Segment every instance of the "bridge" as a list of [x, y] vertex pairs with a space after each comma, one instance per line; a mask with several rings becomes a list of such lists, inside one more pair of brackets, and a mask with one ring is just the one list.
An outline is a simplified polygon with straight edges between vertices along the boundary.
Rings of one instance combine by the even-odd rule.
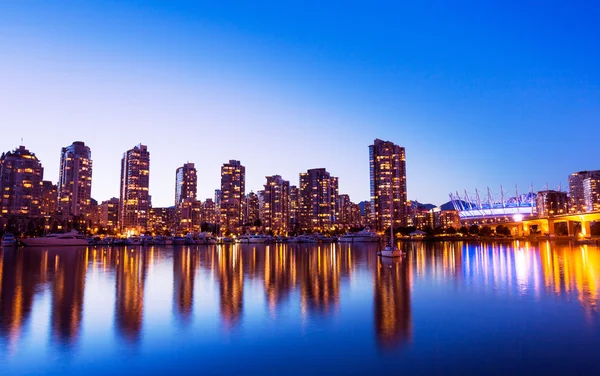
[[[516, 220], [509, 222], [491, 224], [490, 227], [495, 227], [499, 225], [507, 226], [515, 236], [526, 236], [535, 233], [540, 232], [544, 235], [566, 235], [570, 236], [591, 237], [591, 222], [600, 221], [600, 211], [596, 212], [558, 215], [557, 216], [538, 218], [530, 218], [519, 221]], [[562, 234], [557, 234], [557, 225], [562, 226]]]

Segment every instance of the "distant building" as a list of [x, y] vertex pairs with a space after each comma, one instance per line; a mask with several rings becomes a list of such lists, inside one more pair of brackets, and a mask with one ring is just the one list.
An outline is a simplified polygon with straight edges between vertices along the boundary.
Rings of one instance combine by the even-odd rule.
[[587, 212], [600, 211], [600, 175], [586, 177], [583, 181], [584, 204]]
[[292, 185], [290, 188], [290, 211], [289, 220], [290, 224], [289, 227], [290, 231], [297, 232], [299, 228], [299, 209], [300, 193], [298, 187]]
[[60, 161], [59, 178], [57, 186], [58, 192], [58, 210], [64, 214], [90, 216], [91, 212], [90, 205], [92, 181], [92, 164], [90, 148], [80, 141], [75, 141], [72, 145], [62, 148]]
[[0, 157], [0, 215], [4, 216], [13, 215], [18, 215], [37, 216], [41, 215], [41, 204], [42, 199], [41, 194], [43, 175], [43, 168], [38, 158], [23, 146], [19, 146], [19, 148], [11, 152], [3, 153]]
[[216, 207], [215, 203], [212, 199], [208, 198], [207, 198], [203, 204], [202, 207], [202, 223], [217, 224], [218, 222], [218, 217], [219, 217], [217, 208]]
[[336, 209], [336, 223], [342, 227], [348, 226], [351, 218], [352, 210], [350, 198], [348, 194], [339, 194], [337, 198]]
[[170, 233], [175, 226], [176, 222], [176, 207], [160, 207], [158, 208], [152, 208], [149, 210], [148, 225], [148, 230], [155, 234], [165, 234]]
[[300, 200], [299, 208], [300, 230], [309, 232], [316, 231], [325, 231], [331, 229], [336, 220], [336, 202], [338, 194], [338, 178], [332, 176], [323, 168], [309, 170], [305, 173], [300, 173], [300, 184], [299, 186]]
[[276, 234], [286, 235], [289, 230], [289, 204], [290, 188], [289, 181], [284, 180], [280, 175], [275, 175], [266, 177], [267, 181], [264, 186], [263, 207], [263, 227], [268, 231], [272, 231]]
[[221, 231], [227, 231], [231, 233], [237, 233], [240, 226], [242, 226], [242, 215], [243, 199], [245, 196], [245, 167], [241, 165], [240, 161], [232, 160], [222, 165], [221, 172], [221, 192], [220, 197]]
[[375, 216], [372, 205], [371, 201], [363, 201], [358, 204], [361, 208], [361, 226], [369, 227], [371, 228], [375, 228]]
[[253, 226], [260, 217], [259, 210], [259, 198], [257, 194], [251, 191], [245, 198], [244, 213], [244, 217], [243, 221], [244, 225]]
[[140, 144], [124, 153], [121, 164], [121, 174], [119, 220], [119, 225], [121, 232], [125, 233], [138, 234], [144, 233], [148, 228], [148, 223], [150, 206], [149, 181], [150, 153], [145, 145]]
[[430, 210], [430, 215], [427, 220], [434, 222], [432, 224], [432, 228], [441, 228], [445, 229], [450, 228], [459, 229], [461, 226], [460, 218], [458, 210], [443, 210], [439, 208], [434, 208]]
[[178, 208], [179, 220], [179, 229], [184, 232], [201, 232], [202, 214], [202, 202], [197, 200], [194, 198], [189, 197], [183, 199], [180, 203]]
[[197, 193], [197, 172], [194, 163], [186, 163], [182, 166], [176, 169], [176, 175], [175, 198], [175, 207], [179, 206], [181, 202], [185, 199], [191, 199], [195, 200]]
[[547, 190], [538, 192], [536, 198], [536, 208], [538, 217], [550, 217], [554, 216], [568, 213], [568, 208], [569, 200], [567, 193], [553, 190]]
[[106, 228], [111, 231], [115, 231], [118, 229], [119, 199], [117, 198], [111, 198], [111, 199], [104, 201], [100, 204], [100, 217], [99, 221], [101, 226]]
[[41, 182], [41, 214], [44, 216], [50, 216], [54, 214], [57, 210], [58, 202], [58, 195], [57, 186], [50, 181], [45, 180]]
[[391, 209], [393, 213], [394, 226], [407, 226], [407, 197], [406, 180], [405, 149], [388, 141], [384, 141], [376, 139], [373, 145], [369, 145], [370, 167], [370, 180], [371, 200], [375, 218], [376, 230], [383, 230], [389, 227], [391, 222]]
[[[588, 211], [588, 207], [594, 207], [593, 202], [594, 197], [598, 198], [598, 186], [594, 183], [600, 179], [600, 170], [595, 170], [593, 171], [582, 171], [574, 173], [569, 176], [569, 183], [570, 205], [569, 211], [572, 213], [582, 213]], [[588, 202], [586, 202], [586, 190], [584, 187], [584, 182], [589, 178], [587, 185], [587, 194]]]

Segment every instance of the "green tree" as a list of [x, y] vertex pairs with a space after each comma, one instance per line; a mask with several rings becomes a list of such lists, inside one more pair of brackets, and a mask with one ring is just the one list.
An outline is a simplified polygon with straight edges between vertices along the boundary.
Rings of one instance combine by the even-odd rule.
[[480, 235], [485, 236], [491, 236], [493, 232], [492, 228], [491, 227], [486, 225], [487, 226], [483, 226], [480, 230]]
[[469, 230], [469, 234], [474, 235], [479, 235], [480, 231], [480, 230], [479, 226], [474, 224], [475, 225], [470, 226]]

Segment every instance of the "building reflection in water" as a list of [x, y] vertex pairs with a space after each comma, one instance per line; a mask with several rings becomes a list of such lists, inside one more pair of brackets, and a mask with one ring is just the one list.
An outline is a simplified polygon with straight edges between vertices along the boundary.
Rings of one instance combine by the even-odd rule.
[[79, 333], [82, 317], [84, 301], [85, 280], [88, 261], [87, 258], [88, 253], [85, 248], [77, 249], [61, 249], [61, 253], [56, 253], [51, 261], [54, 269], [54, 276], [52, 286], [52, 309], [51, 318], [53, 337], [58, 343], [65, 345], [72, 345]]
[[375, 332], [378, 344], [384, 349], [391, 349], [399, 347], [410, 339], [412, 330], [411, 313], [411, 307], [409, 267], [410, 260], [408, 258], [398, 259], [380, 258], [377, 263], [377, 266], [374, 277], [374, 314]]
[[193, 306], [193, 300], [195, 273], [198, 267], [198, 259], [197, 254], [198, 250], [194, 247], [178, 247], [173, 250], [173, 312], [179, 317], [179, 321], [184, 324], [189, 324], [192, 316]]
[[339, 307], [340, 291], [340, 255], [335, 249], [335, 245], [331, 244], [307, 246], [311, 249], [301, 249], [306, 246], [300, 245], [295, 252], [299, 272], [301, 301], [301, 305], [303, 314], [314, 313], [323, 315], [331, 313]]
[[121, 336], [130, 342], [138, 342], [142, 325], [144, 301], [144, 289], [150, 257], [144, 250], [139, 247], [125, 247], [114, 252], [115, 261], [116, 287], [115, 320], [115, 325]]
[[22, 327], [29, 317], [32, 309], [34, 294], [34, 290], [28, 277], [28, 261], [24, 261], [24, 254], [13, 249], [0, 251], [1, 258], [0, 285], [0, 334], [7, 342], [11, 346], [15, 344], [19, 338], [21, 333]]
[[240, 247], [236, 247], [227, 245], [229, 246], [219, 247], [218, 252], [216, 246], [209, 246], [208, 252], [215, 253], [218, 267], [216, 276], [219, 284], [220, 308], [221, 318], [225, 329], [230, 330], [236, 327], [239, 323], [241, 319], [243, 311], [244, 276], [243, 272], [242, 253]]
[[426, 245], [418, 246], [414, 253], [416, 257], [415, 266], [417, 278], [438, 277], [443, 280], [450, 276], [456, 276], [452, 279], [465, 277], [469, 280], [469, 285], [491, 290], [495, 293], [504, 293], [515, 292], [519, 294], [531, 294], [539, 299], [544, 295], [553, 294], [559, 297], [576, 298], [587, 313], [598, 312], [600, 265], [600, 250], [596, 247], [585, 245], [580, 246], [567, 243], [552, 243], [548, 242], [532, 243], [515, 241], [510, 243], [484, 243], [464, 244], [456, 243], [454, 249], [449, 245], [435, 245], [435, 251], [427, 250]]
[[[264, 269], [263, 282], [265, 294], [271, 316], [276, 316], [276, 310], [277, 306], [287, 299], [292, 291], [296, 287], [297, 277], [296, 259], [289, 248], [282, 244], [275, 244], [266, 247], [264, 254]], [[253, 249], [254, 259], [256, 259], [256, 249]]]

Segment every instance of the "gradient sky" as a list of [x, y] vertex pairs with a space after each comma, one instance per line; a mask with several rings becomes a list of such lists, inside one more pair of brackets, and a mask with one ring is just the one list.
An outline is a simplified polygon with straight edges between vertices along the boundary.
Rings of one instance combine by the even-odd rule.
[[406, 147], [408, 196], [422, 202], [445, 203], [449, 192], [489, 188], [498, 193], [500, 184], [512, 192], [516, 183], [522, 189], [566, 186], [568, 173], [586, 169], [600, 169], [600, 42], [600, 2], [516, 1], [363, 1], [217, 1], [39, 1], [17, 0], [0, 2], [0, 151], [12, 150], [22, 142], [42, 160], [46, 179], [57, 182], [60, 148], [80, 139], [91, 147], [94, 165], [92, 196], [100, 201], [118, 195], [122, 152], [141, 142], [147, 145], [151, 154], [150, 190], [154, 207], [173, 205], [175, 169], [187, 161], [197, 164], [199, 198], [212, 197], [220, 184], [220, 164], [236, 158], [246, 166], [246, 191], [261, 189], [267, 175], [279, 174], [297, 185], [299, 172], [323, 166], [340, 179], [340, 193], [349, 193], [355, 203], [369, 198], [368, 146], [377, 137]]

